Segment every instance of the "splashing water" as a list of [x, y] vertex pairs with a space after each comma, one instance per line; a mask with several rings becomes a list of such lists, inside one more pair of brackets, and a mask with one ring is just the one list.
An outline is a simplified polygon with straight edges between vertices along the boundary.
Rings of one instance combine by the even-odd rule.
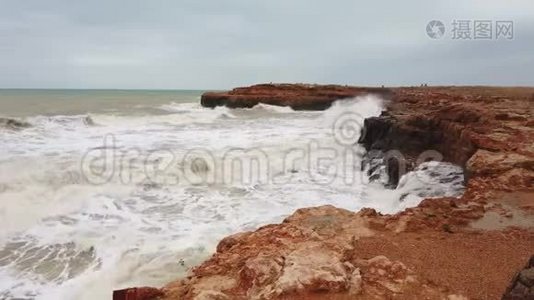
[[[160, 285], [184, 275], [189, 268], [199, 263], [213, 253], [216, 243], [226, 235], [280, 221], [298, 208], [328, 204], [352, 210], [370, 206], [388, 214], [418, 204], [423, 197], [456, 196], [462, 192], [462, 177], [460, 168], [448, 164], [426, 165], [404, 176], [397, 190], [388, 190], [378, 183], [370, 183], [365, 174], [359, 171], [359, 163], [364, 151], [359, 145], [344, 143], [345, 139], [352, 141], [359, 136], [358, 126], [367, 117], [379, 115], [382, 110], [382, 100], [373, 95], [335, 103], [330, 109], [322, 112], [304, 112], [262, 104], [250, 109], [201, 108], [196, 97], [188, 94], [186, 100], [148, 105], [148, 101], [135, 111], [97, 110], [58, 115], [29, 115], [23, 119], [32, 125], [19, 130], [0, 130], [0, 219], [3, 230], [0, 234], [0, 299], [109, 299], [113, 289], [139, 285]], [[134, 152], [128, 180], [116, 174], [101, 184], [91, 184], [80, 170], [82, 160], [88, 151], [101, 149], [105, 135], [112, 135], [115, 142], [111, 148], [115, 154]], [[225, 163], [225, 155], [237, 148], [242, 150], [240, 158], [254, 155], [253, 149], [266, 155], [268, 166], [265, 176], [251, 177], [249, 181], [225, 181], [241, 169], [220, 170]], [[164, 150], [173, 155], [175, 160], [156, 173], [165, 173], [162, 180], [150, 180], [146, 176], [146, 164], [158, 165], [163, 157], [156, 156]], [[196, 148], [210, 154], [211, 160], [181, 159]], [[211, 177], [212, 181], [190, 182], [185, 174], [189, 167], [194, 176]], [[340, 123], [341, 115], [352, 117], [350, 127]], [[313, 163], [312, 157], [328, 157], [327, 162]], [[294, 153], [298, 156], [288, 164], [286, 158]], [[339, 137], [335, 131], [339, 124], [340, 133]]]

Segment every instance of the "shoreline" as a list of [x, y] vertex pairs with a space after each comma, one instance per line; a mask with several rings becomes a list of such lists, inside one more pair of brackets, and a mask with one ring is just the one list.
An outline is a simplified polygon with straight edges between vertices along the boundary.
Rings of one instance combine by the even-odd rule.
[[[501, 298], [515, 273], [525, 265], [534, 251], [534, 144], [534, 88], [450, 87], [407, 87], [377, 90], [389, 99], [386, 112], [379, 117], [366, 119], [360, 141], [367, 150], [400, 151], [406, 159], [406, 172], [413, 169], [421, 152], [432, 149], [442, 154], [444, 160], [463, 167], [466, 178], [466, 190], [461, 198], [425, 199], [418, 206], [390, 215], [382, 215], [371, 209], [352, 212], [330, 206], [299, 209], [280, 224], [266, 225], [252, 232], [237, 233], [221, 240], [214, 256], [195, 268], [188, 277], [171, 283], [160, 289], [136, 288], [116, 292], [114, 299], [335, 299], [427, 298], [432, 299]], [[355, 96], [378, 91], [355, 87], [304, 85], [259, 85], [248, 88], [239, 88], [227, 93], [206, 93], [202, 100], [204, 106], [226, 105], [230, 107], [246, 107], [259, 103], [290, 106], [299, 109], [323, 109], [337, 99]], [[399, 165], [385, 161], [389, 174], [399, 174]], [[506, 294], [527, 292], [514, 283]], [[390, 176], [395, 186], [400, 176]]]

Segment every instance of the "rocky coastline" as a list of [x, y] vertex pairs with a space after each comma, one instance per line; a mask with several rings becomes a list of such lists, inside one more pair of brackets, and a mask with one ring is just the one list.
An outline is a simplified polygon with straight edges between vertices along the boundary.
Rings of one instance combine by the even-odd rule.
[[[386, 164], [392, 185], [396, 185], [402, 173], [412, 170], [421, 159], [421, 153], [431, 149], [442, 156], [443, 160], [462, 166], [466, 176], [466, 191], [461, 198], [426, 199], [416, 207], [391, 215], [383, 215], [371, 209], [353, 212], [329, 206], [299, 209], [280, 224], [265, 225], [255, 231], [238, 233], [220, 240], [215, 255], [192, 270], [189, 277], [170, 283], [162, 288], [136, 288], [114, 292], [114, 299], [432, 299], [534, 299], [534, 275], [530, 258], [534, 253], [534, 88], [474, 87], [429, 87], [367, 88], [339, 86], [264, 84], [230, 91], [204, 94], [201, 101], [203, 106], [251, 107], [259, 103], [288, 106], [294, 109], [326, 109], [335, 100], [372, 93], [376, 93], [387, 99], [387, 110], [380, 116], [365, 120], [360, 141], [368, 151], [380, 153]], [[391, 151], [399, 151], [405, 159], [400, 162], [388, 156]]]
[[380, 95], [385, 98], [389, 98], [390, 94], [390, 90], [383, 88], [361, 87], [357, 87], [334, 85], [296, 84], [274, 84], [260, 84], [247, 87], [236, 88], [230, 91], [218, 92], [208, 92], [203, 94], [201, 98], [201, 105], [207, 107], [226, 106], [232, 108], [250, 108], [260, 103], [283, 106], [288, 106], [296, 110], [325, 110], [335, 101], [339, 99], [349, 98], [371, 93]]

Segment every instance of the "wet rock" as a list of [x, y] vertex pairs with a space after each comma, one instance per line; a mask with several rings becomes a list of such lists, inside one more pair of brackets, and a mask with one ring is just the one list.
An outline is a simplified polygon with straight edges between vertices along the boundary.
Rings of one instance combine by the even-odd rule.
[[519, 281], [526, 286], [530, 288], [534, 286], [534, 267], [531, 267], [533, 268], [526, 269], [520, 272], [519, 275]]
[[7, 118], [0, 118], [0, 128], [4, 128], [14, 130], [18, 130], [26, 128], [31, 127], [30, 123], [15, 119]]
[[91, 117], [92, 116], [85, 116], [82, 121], [85, 125], [90, 126], [94, 126], [97, 124], [94, 121]]
[[260, 84], [248, 87], [237, 88], [230, 91], [220, 92], [212, 92], [204, 93], [201, 98], [201, 105], [205, 107], [227, 106], [233, 108], [249, 108], [261, 103], [272, 105], [284, 106], [288, 106], [296, 110], [324, 110], [330, 107], [333, 102], [337, 100], [358, 96], [371, 93], [388, 97], [389, 90], [381, 88], [370, 88], [333, 85], [286, 84]]
[[[466, 181], [472, 176], [496, 176], [518, 168], [530, 171], [534, 169], [534, 149], [528, 141], [534, 139], [534, 133], [521, 123], [533, 122], [532, 112], [522, 98], [511, 99], [505, 104], [501, 101], [490, 102], [482, 100], [489, 98], [472, 92], [463, 91], [464, 95], [457, 95], [458, 91], [445, 88], [438, 93], [417, 91], [417, 89], [400, 88], [392, 90], [391, 100], [388, 104], [388, 111], [380, 116], [366, 119], [359, 142], [369, 151], [379, 150], [386, 156], [391, 153], [398, 153], [404, 160], [404, 164], [398, 162], [403, 160], [384, 161], [390, 181], [393, 186], [404, 173], [411, 170], [424, 160], [426, 154], [436, 152], [438, 158], [466, 168]], [[529, 176], [521, 178], [511, 178], [525, 182], [531, 180]], [[481, 99], [482, 103], [476, 103], [471, 99]], [[404, 165], [406, 170], [401, 169]]]
[[[520, 189], [526, 200], [512, 200], [524, 205], [532, 198], [532, 167], [534, 131], [526, 125], [532, 123], [532, 104], [517, 90], [517, 95], [506, 89], [469, 87], [431, 88], [392, 88], [387, 113], [366, 120], [360, 141], [368, 151], [378, 150], [384, 155], [391, 150], [400, 152], [409, 163], [407, 170], [416, 166], [421, 153], [431, 149], [439, 152], [444, 160], [464, 167], [468, 172], [466, 190], [461, 198], [437, 198], [424, 200], [416, 207], [391, 215], [382, 215], [371, 209], [365, 209], [357, 213], [329, 206], [299, 209], [281, 223], [264, 226], [255, 231], [238, 234], [223, 239], [212, 257], [194, 269], [189, 277], [167, 285], [163, 299], [197, 299], [202, 295], [216, 299], [237, 299], [316, 298], [333, 294], [350, 299], [360, 296], [364, 299], [468, 299], [497, 299], [510, 280], [504, 275], [533, 248], [533, 232], [517, 228], [498, 230], [473, 229], [470, 224], [483, 217], [493, 204], [504, 201], [503, 190], [511, 200], [515, 189]], [[317, 98], [317, 86], [295, 85], [262, 85], [223, 93], [204, 94], [203, 106], [251, 107], [260, 102], [303, 109], [323, 109], [332, 103], [328, 97]], [[503, 299], [531, 299], [533, 257], [529, 265], [514, 278]], [[343, 94], [336, 88], [323, 88], [326, 94]], [[289, 100], [295, 93], [301, 93], [297, 101]], [[399, 170], [392, 165], [387, 173]], [[311, 94], [302, 91], [309, 88]]]
[[532, 256], [529, 262], [524, 269], [518, 272], [514, 277], [505, 292], [502, 299], [505, 300], [518, 300], [523, 299], [530, 300], [534, 299], [534, 256]]

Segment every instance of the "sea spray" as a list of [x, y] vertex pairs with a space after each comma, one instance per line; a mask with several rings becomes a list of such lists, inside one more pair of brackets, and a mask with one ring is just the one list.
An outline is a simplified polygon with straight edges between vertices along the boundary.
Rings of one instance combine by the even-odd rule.
[[[189, 269], [213, 253], [217, 242], [226, 235], [280, 221], [299, 208], [329, 204], [351, 210], [372, 207], [382, 212], [393, 212], [418, 204], [424, 196], [460, 195], [462, 178], [457, 167], [440, 163], [441, 169], [419, 169], [405, 175], [397, 189], [387, 189], [379, 182], [370, 182], [366, 172], [359, 170], [364, 148], [356, 144], [364, 118], [379, 115], [383, 109], [383, 100], [373, 95], [335, 102], [330, 109], [322, 112], [299, 111], [262, 104], [249, 109], [201, 108], [195, 95], [185, 102], [167, 101], [116, 111], [121, 105], [111, 102], [97, 110], [80, 113], [81, 109], [71, 109], [77, 113], [69, 115], [32, 115], [27, 117], [33, 126], [20, 131], [1, 131], [0, 215], [4, 228], [0, 241], [0, 298], [71, 299], [109, 299], [112, 290], [137, 285], [161, 285], [186, 274]], [[113, 159], [126, 158], [130, 178], [119, 172], [104, 182], [92, 184], [80, 168], [86, 153], [104, 148], [104, 136], [114, 136]], [[237, 149], [251, 156], [252, 150], [264, 153], [268, 159], [267, 180], [252, 178], [227, 182], [229, 174], [240, 175], [240, 166], [221, 171], [216, 166], [224, 164], [226, 155]], [[203, 151], [206, 161], [213, 156], [214, 166], [187, 156], [192, 150]], [[191, 182], [186, 176], [189, 167], [191, 177], [213, 176], [213, 182]], [[172, 164], [162, 167], [162, 154], [173, 156]], [[324, 158], [333, 153], [338, 155], [315, 164], [311, 158]], [[440, 184], [424, 183], [428, 179], [437, 180]], [[94, 123], [84, 122], [89, 115]]]

